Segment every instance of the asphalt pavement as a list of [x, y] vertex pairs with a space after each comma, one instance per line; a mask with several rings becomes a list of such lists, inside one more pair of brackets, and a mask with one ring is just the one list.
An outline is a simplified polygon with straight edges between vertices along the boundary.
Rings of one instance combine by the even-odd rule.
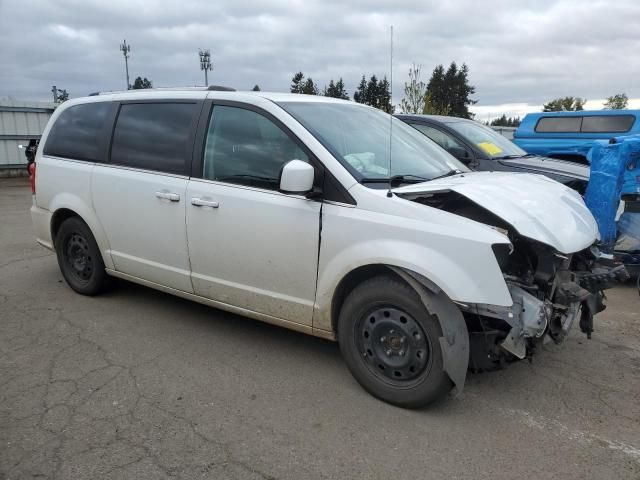
[[0, 479], [83, 479], [420, 479], [424, 478], [471, 479], [640, 479], [640, 297], [632, 284], [609, 291], [609, 308], [597, 317], [592, 341], [576, 330], [563, 346], [548, 345], [531, 363], [524, 361], [497, 372], [468, 376], [465, 392], [422, 411], [403, 410], [380, 402], [363, 391], [347, 371], [336, 344], [233, 315], [122, 281], [109, 293], [93, 298], [76, 295], [63, 281], [53, 254], [35, 243], [28, 211], [32, 198], [25, 179], [0, 180]]

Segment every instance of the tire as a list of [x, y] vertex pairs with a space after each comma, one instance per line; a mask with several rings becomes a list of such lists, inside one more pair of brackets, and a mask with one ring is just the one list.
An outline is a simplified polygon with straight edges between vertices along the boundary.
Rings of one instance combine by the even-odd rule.
[[94, 296], [104, 291], [108, 286], [109, 280], [99, 248], [88, 226], [78, 217], [72, 217], [63, 221], [55, 237], [55, 246], [59, 267], [66, 282], [74, 291], [83, 295]]
[[446, 396], [454, 386], [449, 377], [443, 369], [443, 357], [439, 339], [442, 333], [438, 320], [428, 312], [414, 289], [396, 277], [380, 275], [363, 282], [351, 291], [345, 300], [339, 314], [337, 335], [340, 349], [351, 373], [364, 389], [374, 396], [384, 401], [403, 408], [417, 408], [425, 406]]

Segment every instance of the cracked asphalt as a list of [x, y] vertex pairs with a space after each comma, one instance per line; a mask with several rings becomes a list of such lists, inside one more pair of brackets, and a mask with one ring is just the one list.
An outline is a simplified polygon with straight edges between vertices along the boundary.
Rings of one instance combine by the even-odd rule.
[[53, 254], [35, 244], [28, 211], [32, 199], [25, 179], [0, 180], [0, 479], [304, 479], [320, 478], [350, 479], [485, 478], [640, 479], [640, 296], [631, 284], [609, 292], [609, 308], [598, 316], [593, 340], [588, 340], [576, 330], [564, 346], [548, 346], [530, 363], [522, 362], [502, 371], [469, 376], [465, 392], [423, 411], [406, 411], [383, 403], [366, 394], [350, 376], [335, 344], [243, 318], [122, 281], [108, 294], [93, 298], [76, 295], [63, 281]]

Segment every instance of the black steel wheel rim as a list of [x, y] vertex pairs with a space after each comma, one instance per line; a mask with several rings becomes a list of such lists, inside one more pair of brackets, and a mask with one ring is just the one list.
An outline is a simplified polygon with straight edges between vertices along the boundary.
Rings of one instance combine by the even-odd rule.
[[79, 233], [73, 233], [67, 242], [64, 251], [65, 261], [68, 267], [68, 271], [79, 281], [84, 282], [88, 282], [93, 274], [93, 260], [89, 250], [89, 244], [86, 238]]
[[357, 345], [360, 353], [367, 367], [378, 376], [397, 384], [403, 384], [413, 381], [422, 375], [429, 365], [431, 355], [429, 340], [422, 327], [413, 317], [403, 310], [393, 307], [376, 307], [358, 321], [356, 325]]

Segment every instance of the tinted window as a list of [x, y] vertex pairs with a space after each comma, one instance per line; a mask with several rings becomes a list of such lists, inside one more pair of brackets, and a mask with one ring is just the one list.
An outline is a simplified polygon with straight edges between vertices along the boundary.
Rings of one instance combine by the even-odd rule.
[[582, 124], [582, 132], [589, 132], [593, 133], [598, 132], [608, 132], [617, 133], [626, 132], [630, 130], [635, 120], [634, 115], [616, 115], [614, 116], [584, 116]]
[[308, 157], [288, 135], [277, 125], [261, 114], [241, 108], [215, 105], [209, 125], [205, 146], [203, 178], [270, 189], [278, 189], [280, 172], [284, 164], [291, 160], [296, 159], [308, 162]]
[[550, 133], [576, 133], [580, 132], [582, 117], [544, 117], [540, 118], [535, 128], [535, 132]]
[[111, 162], [115, 164], [176, 174], [184, 174], [188, 163], [189, 141], [192, 123], [197, 112], [197, 103], [140, 103], [140, 104], [122, 104], [116, 123], [111, 152]]
[[103, 129], [112, 105], [106, 102], [75, 105], [63, 111], [55, 122], [48, 136], [43, 154], [47, 155], [91, 161], [102, 161]]

